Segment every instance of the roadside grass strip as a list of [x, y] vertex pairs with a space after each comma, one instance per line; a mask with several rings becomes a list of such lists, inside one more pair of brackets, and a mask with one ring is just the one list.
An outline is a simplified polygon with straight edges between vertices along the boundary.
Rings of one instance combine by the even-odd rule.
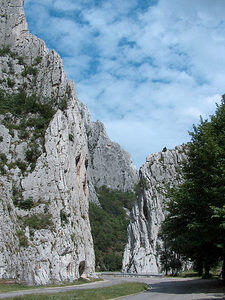
[[96, 300], [113, 299], [127, 295], [139, 293], [148, 290], [149, 286], [147, 284], [138, 282], [129, 282], [115, 285], [108, 287], [100, 288], [85, 290], [76, 290], [68, 292], [60, 292], [56, 294], [40, 294], [26, 295], [9, 298], [17, 300], [20, 299], [30, 300], [34, 300], [38, 299], [43, 300], [53, 300], [57, 299], [62, 300], [76, 299], [85, 300]]
[[72, 286], [87, 284], [96, 282], [100, 281], [104, 281], [101, 279], [90, 279], [88, 280], [80, 278], [72, 283], [66, 282], [60, 284], [56, 284], [37, 286], [30, 286], [17, 283], [8, 283], [0, 282], [0, 294], [2, 293], [18, 291], [24, 290], [28, 290], [42, 288], [48, 288]]

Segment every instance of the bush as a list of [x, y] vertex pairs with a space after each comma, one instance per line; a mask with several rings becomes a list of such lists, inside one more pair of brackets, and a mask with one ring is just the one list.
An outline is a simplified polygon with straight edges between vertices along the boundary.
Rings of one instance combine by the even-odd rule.
[[60, 217], [62, 224], [63, 222], [68, 223], [68, 217], [64, 211], [62, 209], [60, 212]]
[[51, 229], [53, 225], [50, 214], [39, 214], [29, 217], [25, 217], [23, 221], [24, 225], [24, 226], [28, 226], [32, 229], [38, 230], [43, 229]]
[[7, 158], [5, 154], [4, 153], [0, 153], [0, 161], [4, 166], [7, 162]]
[[27, 247], [28, 245], [28, 240], [26, 236], [25, 237], [25, 232], [22, 230], [18, 230], [17, 232], [17, 236], [19, 240], [19, 245], [23, 247]]
[[25, 172], [27, 168], [27, 164], [24, 162], [20, 160], [17, 160], [15, 163], [22, 172], [23, 174]]
[[13, 88], [13, 87], [15, 84], [15, 82], [8, 77], [7, 80], [8, 87]]
[[33, 207], [34, 207], [35, 204], [32, 197], [27, 198], [29, 199], [18, 201], [16, 206], [22, 209], [26, 209], [24, 210], [31, 209]]
[[24, 78], [25, 77], [29, 74], [30, 75], [36, 76], [38, 72], [38, 69], [36, 67], [30, 66], [25, 66], [25, 68], [22, 72], [21, 74]]
[[[0, 114], [5, 115], [3, 122], [5, 126], [9, 129], [11, 134], [13, 135], [13, 129], [19, 130], [18, 135], [21, 139], [26, 139], [30, 137], [30, 143], [28, 144], [28, 148], [26, 152], [26, 159], [32, 170], [35, 168], [36, 162], [38, 158], [41, 154], [41, 148], [36, 145], [35, 143], [38, 138], [38, 145], [43, 147], [44, 152], [44, 138], [45, 132], [52, 118], [56, 111], [54, 105], [55, 103], [53, 99], [41, 99], [34, 95], [27, 96], [26, 92], [21, 89], [18, 93], [12, 94], [8, 94], [4, 91], [0, 89]], [[23, 172], [26, 170], [27, 166], [23, 163], [18, 162], [18, 166]]]
[[40, 64], [42, 60], [42, 57], [38, 56], [37, 56], [34, 61], [34, 65]]
[[0, 51], [0, 56], [6, 56], [6, 55], [10, 54], [10, 47], [9, 46], [5, 46], [1, 48]]
[[74, 135], [70, 133], [69, 136], [69, 140], [73, 142], [74, 140]]

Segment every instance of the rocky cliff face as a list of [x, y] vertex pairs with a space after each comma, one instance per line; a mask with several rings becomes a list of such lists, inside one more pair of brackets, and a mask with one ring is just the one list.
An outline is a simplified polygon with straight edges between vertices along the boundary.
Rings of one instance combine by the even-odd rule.
[[0, 0], [0, 67], [0, 83], [1, 87], [0, 98], [0, 183], [1, 194], [0, 205], [0, 278], [13, 278], [33, 284], [44, 284], [55, 281], [60, 282], [72, 278], [77, 278], [84, 272], [87, 276], [94, 273], [94, 257], [93, 246], [88, 215], [88, 187], [87, 183], [88, 151], [85, 128], [79, 110], [74, 84], [67, 80], [61, 59], [55, 51], [49, 51], [44, 42], [29, 33], [24, 15], [22, 0]]
[[147, 156], [146, 163], [140, 168], [140, 191], [139, 196], [132, 209], [130, 223], [128, 227], [128, 242], [125, 249], [123, 261], [123, 272], [145, 273], [160, 274], [160, 264], [157, 249], [160, 244], [158, 237], [161, 222], [164, 220], [165, 212], [163, 208], [163, 201], [166, 200], [165, 191], [167, 186], [176, 185], [181, 181], [179, 173], [179, 165], [185, 158], [185, 146], [180, 146], [172, 150], [168, 150]]
[[79, 105], [82, 117], [85, 124], [89, 153], [89, 165], [88, 172], [89, 176], [90, 202], [98, 203], [97, 197], [95, 191], [95, 187], [98, 188], [105, 186], [113, 190], [128, 191], [133, 190], [138, 181], [138, 173], [136, 169], [132, 164], [131, 157], [129, 153], [122, 149], [120, 145], [111, 141], [107, 134], [103, 123], [99, 121], [92, 122], [90, 118], [90, 114], [86, 106], [81, 103]]

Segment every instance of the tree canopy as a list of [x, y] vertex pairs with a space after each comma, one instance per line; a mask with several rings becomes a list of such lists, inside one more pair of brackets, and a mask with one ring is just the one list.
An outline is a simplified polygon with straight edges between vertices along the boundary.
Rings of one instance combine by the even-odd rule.
[[191, 142], [188, 144], [187, 159], [184, 163], [182, 169], [183, 183], [177, 187], [172, 188], [168, 193], [169, 199], [166, 205], [168, 213], [162, 227], [162, 237], [172, 251], [192, 260], [198, 268], [199, 272], [204, 268], [206, 277], [208, 276], [210, 268], [216, 264], [220, 259], [224, 261], [225, 255], [225, 96], [223, 96], [221, 104], [217, 106], [215, 114], [211, 116], [209, 120], [204, 120], [201, 118], [199, 125], [193, 127], [193, 132], [190, 132], [191, 138]]

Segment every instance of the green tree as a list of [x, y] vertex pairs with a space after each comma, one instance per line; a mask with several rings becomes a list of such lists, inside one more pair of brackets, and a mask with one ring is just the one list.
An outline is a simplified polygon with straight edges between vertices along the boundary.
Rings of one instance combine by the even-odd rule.
[[135, 199], [135, 194], [131, 191], [124, 192], [117, 190], [112, 190], [104, 186], [100, 187], [102, 188], [96, 189], [101, 207], [91, 203], [89, 207], [89, 215], [94, 245], [96, 261], [96, 266], [99, 270], [110, 271], [117, 271], [121, 269], [122, 265], [122, 259], [124, 250], [127, 240], [127, 227], [129, 223], [129, 219], [124, 208], [130, 210]]
[[224, 262], [225, 256], [225, 228], [224, 224], [225, 186], [225, 99], [224, 95], [220, 106], [218, 105], [215, 113], [208, 121], [201, 118], [199, 126], [193, 126], [193, 130], [190, 134], [192, 138], [188, 146], [187, 159], [183, 165], [182, 172], [184, 182], [179, 186], [170, 190], [168, 194], [169, 198], [167, 205], [168, 214], [162, 226], [162, 234], [171, 249], [187, 258], [191, 258], [197, 267], [200, 274], [203, 267], [207, 278], [210, 270], [221, 258]]

